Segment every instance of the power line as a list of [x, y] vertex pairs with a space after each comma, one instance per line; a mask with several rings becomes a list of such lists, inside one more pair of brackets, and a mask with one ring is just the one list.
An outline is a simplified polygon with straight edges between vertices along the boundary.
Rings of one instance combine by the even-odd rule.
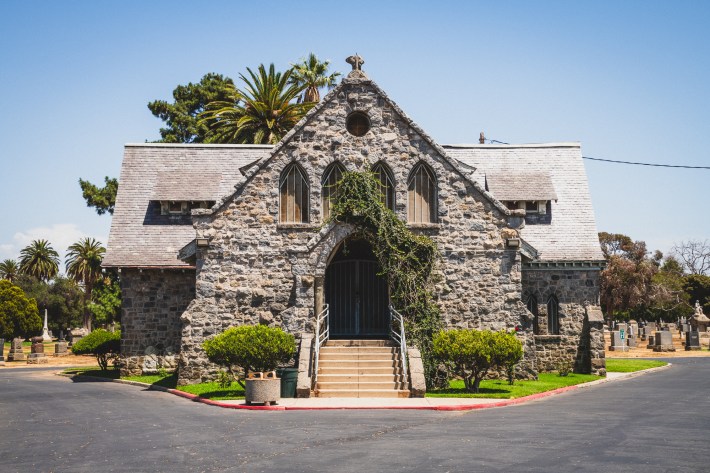
[[675, 168], [692, 169], [701, 169], [710, 170], [710, 167], [706, 166], [699, 166], [677, 165], [661, 164], [649, 163], [631, 162], [625, 161], [604, 159], [598, 158], [587, 157], [583, 156], [583, 159], [605, 162], [621, 164], [635, 165], [655, 167]]
[[[587, 157], [583, 156], [583, 159], [612, 163], [634, 165], [654, 167], [676, 168], [689, 169], [701, 169], [710, 170], [710, 166], [699, 166], [677, 165], [646, 163], [623, 161], [617, 160], [613, 160], [598, 158]], [[508, 145], [509, 143], [491, 139], [487, 139], [485, 140], [492, 144], [495, 143]]]

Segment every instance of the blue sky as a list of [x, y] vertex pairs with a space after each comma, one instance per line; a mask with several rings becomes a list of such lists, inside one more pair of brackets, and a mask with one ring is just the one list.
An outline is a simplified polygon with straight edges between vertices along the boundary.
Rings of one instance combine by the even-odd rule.
[[[440, 144], [473, 143], [481, 130], [490, 138], [511, 143], [582, 141], [583, 155], [605, 159], [702, 166], [710, 166], [710, 2], [595, 1], [589, 2], [363, 1], [339, 5], [335, 2], [262, 2], [26, 1], [3, 0], [0, 4], [0, 213], [0, 259], [14, 258], [32, 238], [47, 238], [62, 254], [69, 244], [86, 235], [106, 242], [111, 220], [86, 207], [77, 182], [80, 177], [96, 182], [119, 175], [124, 143], [156, 140], [162, 122], [152, 116], [145, 105], [154, 99], [170, 99], [175, 85], [198, 81], [206, 72], [218, 72], [236, 79], [246, 68], [272, 62], [282, 69], [310, 52], [331, 60], [335, 71], [349, 71], [343, 59], [357, 51], [366, 61], [363, 69]], [[674, 170], [585, 161], [599, 230], [626, 234], [666, 253], [675, 241], [710, 238], [710, 219], [706, 208], [709, 170]]]

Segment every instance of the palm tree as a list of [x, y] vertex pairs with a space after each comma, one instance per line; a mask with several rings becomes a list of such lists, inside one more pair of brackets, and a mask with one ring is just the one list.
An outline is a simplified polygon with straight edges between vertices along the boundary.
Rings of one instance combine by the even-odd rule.
[[300, 63], [296, 64], [292, 64], [293, 71], [289, 83], [306, 87], [299, 100], [301, 102], [320, 102], [320, 97], [319, 89], [325, 87], [332, 89], [341, 73], [337, 72], [327, 75], [329, 63], [328, 59], [322, 62], [311, 52], [307, 58], [302, 58]]
[[[101, 263], [106, 250], [99, 242], [92, 238], [87, 237], [71, 245], [68, 249], [66, 257], [66, 263], [67, 275], [76, 281], [84, 285], [85, 304], [91, 301], [92, 291], [95, 283], [101, 278]], [[91, 312], [85, 308], [83, 327], [90, 331], [91, 329]]]
[[0, 263], [0, 278], [8, 280], [11, 282], [13, 282], [19, 272], [19, 268], [16, 261], [11, 259], [6, 259]]
[[213, 143], [233, 143], [276, 144], [312, 107], [314, 103], [297, 103], [296, 100], [306, 86], [294, 84], [289, 85], [293, 71], [289, 70], [283, 73], [276, 71], [272, 63], [267, 71], [263, 64], [258, 67], [257, 74], [247, 67], [249, 77], [239, 74], [245, 85], [244, 90], [235, 89], [234, 102], [211, 102], [200, 117], [214, 130]]
[[54, 277], [58, 273], [59, 263], [59, 256], [56, 250], [55, 251], [47, 240], [41, 239], [32, 241], [30, 245], [21, 250], [19, 272], [25, 274], [33, 276], [41, 280], [46, 281]]

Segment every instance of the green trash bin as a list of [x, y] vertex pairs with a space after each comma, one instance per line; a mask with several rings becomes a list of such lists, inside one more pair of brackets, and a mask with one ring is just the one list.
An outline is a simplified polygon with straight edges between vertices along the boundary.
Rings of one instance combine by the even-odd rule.
[[277, 370], [277, 376], [279, 376], [281, 380], [281, 398], [296, 398], [296, 390], [298, 375], [298, 368], [284, 368]]

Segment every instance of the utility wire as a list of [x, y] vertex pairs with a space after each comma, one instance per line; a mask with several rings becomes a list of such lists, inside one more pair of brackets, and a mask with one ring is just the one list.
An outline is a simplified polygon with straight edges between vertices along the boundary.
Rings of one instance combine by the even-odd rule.
[[583, 159], [621, 164], [638, 165], [642, 166], [659, 167], [672, 168], [695, 169], [701, 169], [710, 170], [710, 167], [706, 166], [699, 166], [677, 165], [647, 163], [633, 162], [613, 160], [597, 158], [587, 157], [583, 157]]
[[[583, 159], [612, 163], [634, 165], [654, 167], [676, 168], [689, 169], [699, 169], [710, 170], [710, 166], [699, 166], [677, 165], [646, 163], [634, 162], [615, 160], [587, 157], [583, 156]], [[485, 139], [491, 143], [504, 144], [508, 145], [509, 143], [491, 139]]]

